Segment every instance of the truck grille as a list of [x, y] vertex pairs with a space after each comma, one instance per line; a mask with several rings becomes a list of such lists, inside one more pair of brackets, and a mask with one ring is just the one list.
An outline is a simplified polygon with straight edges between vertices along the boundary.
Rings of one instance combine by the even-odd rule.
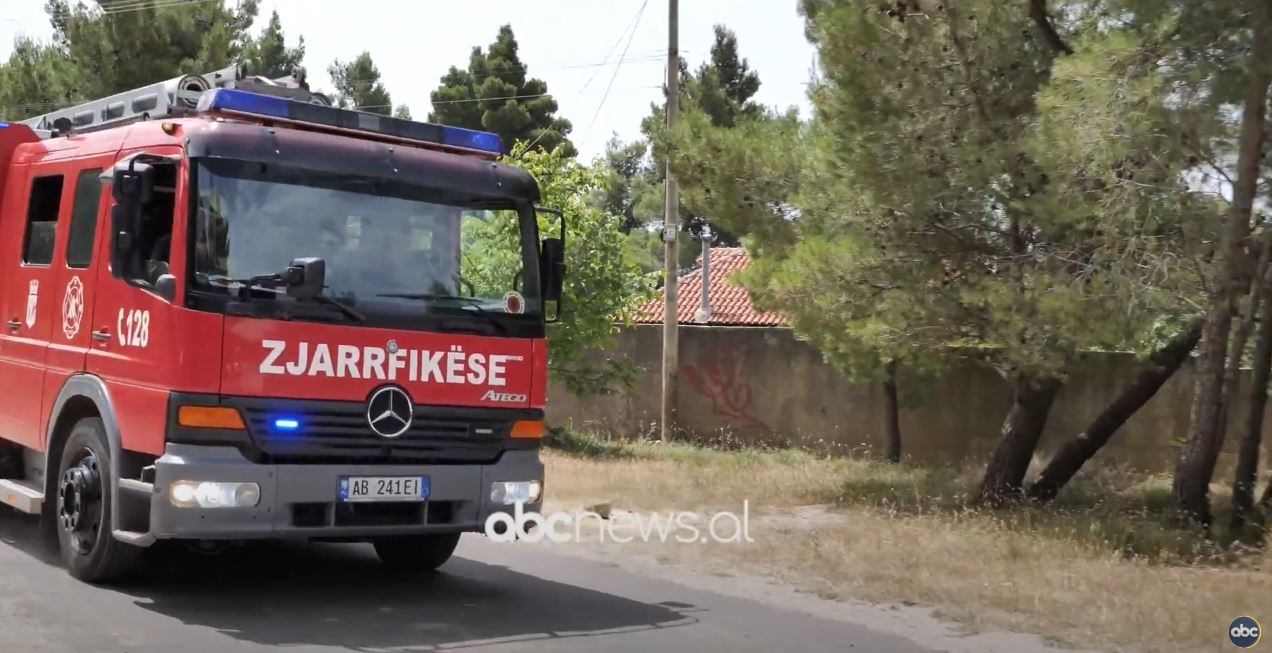
[[[227, 398], [222, 403], [238, 406], [245, 418], [253, 443], [258, 450], [279, 464], [349, 462], [366, 463], [492, 463], [503, 450], [512, 421], [527, 418], [518, 410], [478, 409], [426, 406], [415, 406], [411, 427], [399, 437], [383, 438], [371, 430], [365, 418], [366, 405], [362, 403], [328, 401]], [[274, 427], [273, 420], [283, 415], [297, 419], [300, 424], [296, 430], [280, 431]]]

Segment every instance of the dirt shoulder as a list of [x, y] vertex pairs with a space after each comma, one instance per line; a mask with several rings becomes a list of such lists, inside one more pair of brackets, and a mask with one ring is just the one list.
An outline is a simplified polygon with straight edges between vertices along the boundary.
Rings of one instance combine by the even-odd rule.
[[[677, 577], [695, 573], [729, 592], [760, 595], [791, 591], [837, 601], [847, 615], [878, 609], [899, 614], [898, 627], [918, 637], [944, 637], [949, 650], [1040, 650], [1038, 639], [1014, 639], [1002, 632], [1034, 633], [1053, 644], [1084, 649], [1163, 651], [1217, 650], [1226, 645], [1226, 627], [1238, 615], [1272, 618], [1272, 573], [1262, 552], [1213, 552], [1191, 535], [1169, 531], [1153, 511], [1154, 486], [1141, 483], [1118, 488], [1093, 483], [1073, 491], [1073, 504], [985, 513], [963, 509], [965, 478], [955, 470], [937, 473], [852, 461], [815, 458], [798, 452], [719, 452], [682, 447], [643, 446], [605, 451], [547, 452], [549, 509], [610, 508], [611, 521], [657, 511], [692, 511], [706, 518], [718, 511], [740, 512], [746, 499], [750, 542], [598, 542], [601, 531], [588, 523], [588, 543], [553, 547], [627, 566], [639, 564]], [[938, 625], [914, 629], [936, 617], [982, 635], [968, 640]], [[950, 646], [956, 640], [974, 647]]]

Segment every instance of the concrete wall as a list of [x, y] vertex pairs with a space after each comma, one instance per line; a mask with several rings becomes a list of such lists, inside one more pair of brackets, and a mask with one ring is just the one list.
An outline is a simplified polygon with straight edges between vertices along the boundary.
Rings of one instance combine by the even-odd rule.
[[[680, 330], [681, 381], [677, 399], [680, 426], [691, 439], [707, 440], [723, 438], [865, 452], [882, 448], [883, 415], [882, 390], [878, 385], [854, 384], [824, 362], [816, 350], [784, 329], [691, 327]], [[903, 369], [899, 378], [903, 452], [917, 462], [937, 464], [984, 456], [994, 444], [1009, 401], [1004, 381], [992, 370], [971, 360], [957, 364], [935, 381], [909, 384]], [[552, 422], [626, 435], [657, 434], [660, 395], [661, 325], [639, 325], [621, 334], [615, 347], [597, 355], [630, 359], [645, 369], [632, 389], [616, 395], [579, 400], [557, 385], [550, 389], [548, 413]], [[1169, 470], [1176, 452], [1173, 442], [1186, 434], [1191, 392], [1191, 365], [1180, 370], [1119, 432], [1100, 458], [1101, 463], [1121, 463], [1153, 471]], [[1079, 361], [1052, 408], [1040, 452], [1046, 457], [1062, 441], [1079, 433], [1141, 368], [1133, 356], [1121, 354], [1091, 354]], [[1229, 467], [1246, 401], [1242, 398], [1235, 411], [1222, 466]]]

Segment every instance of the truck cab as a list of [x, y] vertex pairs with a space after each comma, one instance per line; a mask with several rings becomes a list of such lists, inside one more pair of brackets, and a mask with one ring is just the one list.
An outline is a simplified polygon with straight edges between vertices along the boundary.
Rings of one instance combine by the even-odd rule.
[[[491, 515], [542, 502], [543, 468], [538, 456], [546, 385], [545, 321], [561, 299], [563, 236], [540, 237], [537, 183], [528, 173], [495, 160], [502, 147], [496, 135], [339, 109], [286, 92], [272, 95], [221, 82], [202, 90], [196, 107], [98, 125], [77, 130], [77, 114], [0, 125], [0, 301], [5, 322], [0, 347], [0, 501], [45, 517], [56, 529], [63, 561], [74, 576], [97, 583], [124, 575], [144, 548], [160, 540], [232, 540], [283, 538], [372, 542], [384, 562], [408, 570], [433, 569], [449, 558], [462, 532], [481, 531]], [[93, 116], [109, 117], [106, 100]]]

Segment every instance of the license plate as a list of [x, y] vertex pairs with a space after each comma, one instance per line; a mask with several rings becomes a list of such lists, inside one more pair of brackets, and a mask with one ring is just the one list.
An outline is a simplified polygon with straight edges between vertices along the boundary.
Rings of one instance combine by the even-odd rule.
[[429, 476], [412, 476], [408, 477], [344, 477], [340, 478], [339, 497], [342, 502], [399, 502], [424, 501], [429, 497], [430, 485]]

